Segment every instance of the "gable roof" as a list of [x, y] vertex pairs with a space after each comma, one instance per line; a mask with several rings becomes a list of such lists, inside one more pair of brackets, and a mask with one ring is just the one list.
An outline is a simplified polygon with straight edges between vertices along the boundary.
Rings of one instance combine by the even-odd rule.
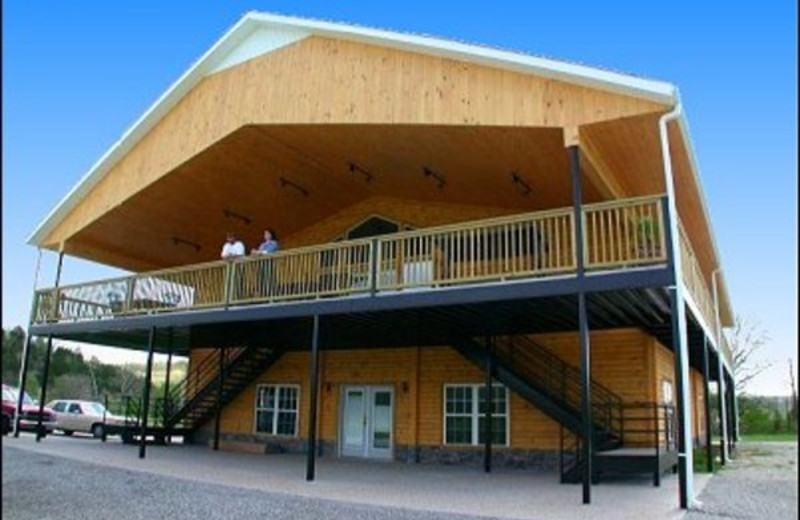
[[672, 106], [677, 101], [677, 89], [672, 84], [573, 63], [444, 39], [338, 23], [258, 12], [248, 12], [232, 27], [176, 81], [175, 81], [93, 166], [40, 223], [27, 240], [27, 244], [40, 245], [51, 231], [104, 176], [126, 154], [203, 78], [237, 64], [313, 35], [342, 39], [444, 57], [553, 79], [657, 102]]

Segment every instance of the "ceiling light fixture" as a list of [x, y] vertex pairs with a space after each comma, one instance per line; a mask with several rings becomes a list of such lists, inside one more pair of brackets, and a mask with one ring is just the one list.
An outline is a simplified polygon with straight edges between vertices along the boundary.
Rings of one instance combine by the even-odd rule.
[[425, 177], [432, 177], [437, 180], [438, 183], [437, 186], [440, 190], [446, 185], [446, 181], [443, 175], [438, 173], [427, 167], [423, 167], [423, 173]]
[[516, 171], [511, 173], [512, 184], [521, 185], [524, 191], [520, 192], [523, 196], [527, 196], [532, 190], [529, 184], [524, 180], [522, 178]]

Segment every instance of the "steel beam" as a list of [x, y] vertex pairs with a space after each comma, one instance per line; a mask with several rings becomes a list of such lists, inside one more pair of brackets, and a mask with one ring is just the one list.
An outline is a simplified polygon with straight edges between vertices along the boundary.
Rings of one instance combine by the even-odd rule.
[[732, 454], [735, 448], [735, 443], [734, 439], [736, 434], [735, 429], [734, 385], [731, 377], [728, 377], [726, 382], [727, 396], [727, 410], [729, 410], [728, 417], [728, 451], [729, 455]]
[[218, 381], [217, 382], [218, 386], [216, 399], [215, 422], [214, 429], [213, 450], [219, 450], [220, 429], [222, 409], [223, 388], [224, 380], [224, 375], [225, 349], [220, 347], [219, 352]]
[[317, 447], [317, 407], [319, 384], [319, 333], [320, 317], [314, 314], [312, 328], [310, 370], [310, 404], [308, 430], [308, 448], [306, 474], [306, 481], [312, 481], [315, 479], [315, 467]]
[[148, 352], [145, 377], [145, 381], [143, 390], [142, 413], [142, 421], [140, 429], [139, 458], [144, 460], [146, 453], [146, 445], [147, 427], [149, 411], [150, 391], [152, 380], [152, 369], [155, 345], [156, 327], [151, 327], [149, 335], [148, 346]]
[[703, 334], [703, 376], [705, 432], [706, 468], [709, 473], [713, 473], [714, 469], [714, 454], [712, 436], [712, 427], [710, 401], [710, 379], [709, 374], [710, 370], [708, 337]]
[[36, 324], [30, 329], [34, 335], [63, 335], [100, 332], [146, 330], [153, 326], [160, 328], [273, 320], [292, 318], [306, 318], [314, 315], [325, 316], [340, 314], [353, 314], [445, 306], [476, 304], [500, 301], [511, 301], [553, 296], [572, 296], [580, 290], [590, 293], [629, 289], [658, 288], [674, 284], [674, 273], [664, 264], [627, 271], [588, 273], [580, 280], [575, 276], [568, 276], [516, 281], [512, 283], [491, 283], [461, 287], [439, 288], [427, 291], [413, 291], [397, 294], [379, 294], [374, 296], [328, 298], [309, 301], [278, 303], [250, 304], [222, 309], [198, 310], [123, 317], [116, 319], [66, 323]]
[[168, 421], [171, 416], [173, 407], [170, 395], [170, 380], [173, 349], [174, 329], [169, 329], [168, 349], [168, 353], [165, 378], [165, 382], [163, 404], [163, 424], [165, 428], [165, 438], [167, 442], [171, 442], [171, 435], [169, 435], [171, 428], [168, 427]]
[[721, 465], [725, 466], [728, 460], [728, 448], [727, 444], [728, 430], [727, 409], [725, 395], [727, 385], [725, 379], [725, 370], [720, 349], [718, 347], [717, 352], [717, 364], [718, 384], [717, 391], [720, 427], [720, 449]]
[[582, 488], [582, 496], [584, 505], [591, 503], [591, 484], [593, 460], [592, 459], [594, 446], [591, 399], [591, 349], [588, 322], [588, 314], [586, 304], [586, 295], [582, 292], [578, 294], [580, 359], [581, 386], [583, 453], [584, 466]]
[[17, 404], [16, 408], [13, 429], [14, 427], [14, 437], [18, 439], [20, 431], [21, 412], [23, 404], [23, 399], [27, 381], [27, 375], [29, 367], [30, 354], [32, 342], [32, 335], [28, 332], [26, 339], [22, 360], [19, 389], [19, 393], [17, 397]]
[[39, 413], [37, 418], [36, 441], [39, 442], [45, 435], [42, 422], [46, 398], [46, 394], [48, 383], [50, 362], [52, 351], [52, 335], [48, 336], [46, 355], [44, 364], [39, 406]]
[[580, 161], [580, 151], [577, 145], [567, 147], [569, 156], [572, 187], [572, 195], [576, 256], [576, 269], [578, 305], [578, 317], [580, 352], [581, 390], [581, 423], [583, 460], [584, 462], [582, 480], [582, 500], [585, 505], [591, 503], [591, 493], [593, 441], [593, 430], [591, 400], [591, 358], [588, 315], [586, 296], [588, 279], [585, 274], [583, 239], [582, 187]]
[[493, 372], [494, 338], [490, 336], [486, 336], [486, 348], [487, 352], [486, 361], [485, 379], [484, 414], [484, 469], [486, 473], [491, 472], [492, 458], [492, 439], [493, 433], [492, 420], [493, 392], [492, 393]]

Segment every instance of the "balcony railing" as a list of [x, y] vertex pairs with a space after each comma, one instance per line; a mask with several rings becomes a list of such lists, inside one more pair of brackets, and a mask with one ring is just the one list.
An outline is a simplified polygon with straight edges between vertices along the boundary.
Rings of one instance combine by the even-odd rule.
[[[171, 312], [285, 301], [364, 295], [414, 290], [433, 290], [443, 287], [572, 274], [577, 269], [573, 208], [563, 208], [411, 231], [376, 237], [282, 251], [273, 254], [200, 264], [36, 291], [34, 301], [34, 319], [35, 323], [93, 320], [149, 313]], [[583, 206], [584, 262], [587, 270], [623, 269], [666, 262], [662, 197], [650, 196]]]
[[700, 314], [710, 329], [715, 334], [715, 338], [721, 337], [721, 343], [720, 348], [724, 355], [729, 361], [732, 359], [730, 349], [726, 338], [718, 333], [715, 306], [712, 294], [704, 277], [699, 263], [680, 219], [678, 219], [678, 223], [680, 239], [680, 252], [682, 265], [683, 281], [686, 288], [696, 305]]

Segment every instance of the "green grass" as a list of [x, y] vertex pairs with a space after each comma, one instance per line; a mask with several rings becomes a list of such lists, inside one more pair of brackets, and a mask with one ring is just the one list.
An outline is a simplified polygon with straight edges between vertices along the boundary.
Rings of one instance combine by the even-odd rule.
[[[695, 446], [693, 450], [693, 463], [694, 471], [698, 473], [707, 473], [706, 458], [707, 460], [705, 447], [699, 447]], [[714, 466], [715, 471], [719, 470], [720, 466], [720, 461], [718, 444], [715, 444], [713, 452], [715, 457]]]
[[782, 441], [797, 442], [798, 440], [798, 434], [796, 433], [763, 434], [748, 434], [742, 436], [742, 442], [748, 442]]

